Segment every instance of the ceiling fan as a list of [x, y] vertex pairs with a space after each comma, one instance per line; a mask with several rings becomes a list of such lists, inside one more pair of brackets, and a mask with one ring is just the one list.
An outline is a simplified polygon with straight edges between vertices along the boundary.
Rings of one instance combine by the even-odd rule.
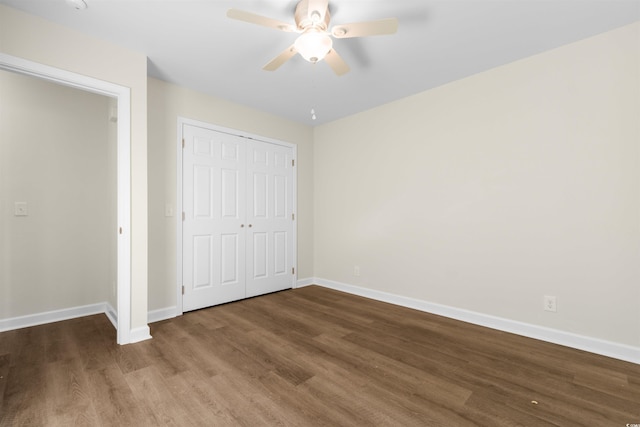
[[373, 21], [336, 25], [329, 29], [330, 17], [328, 0], [300, 0], [297, 4], [294, 15], [295, 24], [291, 24], [245, 11], [234, 9], [229, 9], [226, 15], [230, 18], [287, 32], [292, 32], [300, 34], [293, 44], [282, 52], [263, 67], [264, 70], [274, 71], [298, 53], [309, 62], [315, 63], [324, 59], [336, 74], [340, 76], [348, 72], [350, 68], [334, 49], [332, 38], [347, 38], [393, 34], [397, 31], [398, 23], [397, 18], [391, 18]]

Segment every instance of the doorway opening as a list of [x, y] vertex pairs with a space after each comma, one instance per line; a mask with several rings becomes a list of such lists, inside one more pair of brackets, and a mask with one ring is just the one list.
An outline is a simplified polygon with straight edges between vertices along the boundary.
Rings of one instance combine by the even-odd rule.
[[0, 69], [41, 79], [51, 82], [108, 97], [114, 99], [117, 110], [116, 137], [116, 189], [117, 211], [116, 215], [117, 227], [112, 231], [116, 236], [116, 275], [117, 301], [116, 313], [106, 313], [115, 324], [117, 331], [117, 343], [122, 344], [130, 343], [131, 317], [131, 251], [130, 214], [131, 210], [130, 201], [131, 188], [130, 177], [130, 135], [131, 131], [130, 118], [130, 89], [122, 86], [12, 56], [0, 53]]

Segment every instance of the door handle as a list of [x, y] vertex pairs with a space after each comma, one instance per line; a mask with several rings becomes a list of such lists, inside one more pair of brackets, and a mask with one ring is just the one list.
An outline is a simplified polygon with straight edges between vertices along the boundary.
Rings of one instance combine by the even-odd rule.
[[241, 228], [245, 228], [243, 227], [246, 225], [242, 224], [240, 226]]
[[252, 226], [252, 224], [249, 224], [248, 227], [251, 228]]

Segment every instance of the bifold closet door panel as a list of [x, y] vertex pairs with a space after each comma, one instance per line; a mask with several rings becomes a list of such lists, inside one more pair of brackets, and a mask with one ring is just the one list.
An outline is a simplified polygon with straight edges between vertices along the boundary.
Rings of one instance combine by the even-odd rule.
[[247, 144], [247, 177], [246, 181], [247, 191], [247, 253], [246, 296], [249, 297], [285, 289], [292, 288], [293, 276], [292, 272], [293, 264], [292, 250], [293, 246], [293, 150], [288, 147], [250, 140]]
[[245, 190], [246, 184], [246, 143], [244, 138], [186, 124], [183, 129], [184, 144], [183, 153], [183, 209], [185, 214], [183, 224], [183, 312], [245, 298], [245, 284], [246, 226], [245, 222], [246, 202]]

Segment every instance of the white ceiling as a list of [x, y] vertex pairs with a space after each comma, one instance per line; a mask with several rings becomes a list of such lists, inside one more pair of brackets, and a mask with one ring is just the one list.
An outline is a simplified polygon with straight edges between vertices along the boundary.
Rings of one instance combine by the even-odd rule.
[[[346, 23], [396, 17], [400, 20], [398, 34], [388, 36], [334, 40], [334, 47], [352, 69], [348, 74], [337, 78], [326, 63], [310, 64], [298, 55], [274, 72], [263, 71], [261, 67], [291, 44], [296, 35], [225, 18], [227, 9], [236, 8], [292, 23], [296, 1], [284, 0], [260, 1], [243, 0], [225, 1], [157, 0], [86, 0], [88, 7], [84, 12], [73, 9], [63, 0], [0, 0], [4, 4], [146, 54], [148, 58], [148, 75], [309, 125], [321, 124], [459, 79], [522, 58], [640, 20], [640, 0], [394, 0], [330, 0], [331, 24]], [[312, 121], [310, 111], [314, 107], [318, 120]]]

